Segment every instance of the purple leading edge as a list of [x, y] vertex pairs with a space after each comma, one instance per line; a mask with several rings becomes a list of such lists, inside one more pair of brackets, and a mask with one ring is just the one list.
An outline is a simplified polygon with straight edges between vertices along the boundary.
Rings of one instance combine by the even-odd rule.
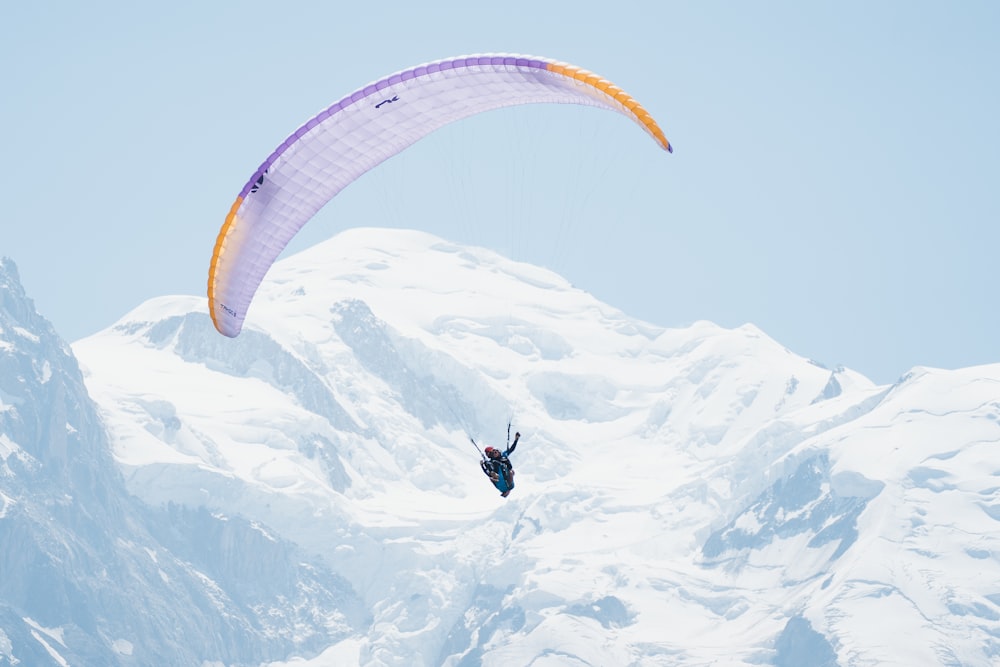
[[281, 154], [315, 127], [336, 113], [392, 85], [442, 71], [481, 66], [512, 66], [539, 69], [547, 69], [551, 61], [521, 56], [505, 55], [474, 55], [433, 62], [395, 73], [385, 78], [370, 84], [348, 95], [321, 112], [301, 126], [276, 148], [254, 173], [241, 191], [239, 196], [245, 198], [260, 181], [263, 175]]

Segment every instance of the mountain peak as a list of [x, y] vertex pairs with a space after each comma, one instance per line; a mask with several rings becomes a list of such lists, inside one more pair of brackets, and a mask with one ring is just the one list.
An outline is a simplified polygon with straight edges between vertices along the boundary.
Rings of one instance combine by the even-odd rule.
[[[358, 590], [372, 611], [372, 624], [330, 650], [349, 652], [358, 664], [465, 664], [490, 660], [521, 665], [545, 659], [538, 646], [564, 646], [580, 664], [704, 663], [724, 654], [734, 664], [798, 664], [856, 656], [912, 655], [915, 662], [934, 662], [946, 644], [958, 664], [987, 663], [1000, 616], [1000, 594], [975, 588], [954, 575], [968, 566], [1000, 581], [1000, 567], [985, 556], [1000, 549], [993, 513], [980, 510], [989, 475], [969, 478], [996, 435], [995, 368], [917, 376], [901, 385], [880, 388], [850, 369], [826, 369], [793, 353], [750, 324], [730, 330], [705, 321], [670, 330], [635, 320], [545, 270], [419, 232], [354, 229], [276, 264], [261, 286], [240, 337], [231, 340], [214, 332], [201, 298], [173, 297], [145, 303], [117, 325], [75, 344], [131, 491], [153, 505], [174, 503], [251, 521], [321, 558]], [[523, 434], [511, 459], [517, 472], [515, 493], [503, 500], [479, 469], [479, 446], [505, 444], [508, 427]], [[842, 620], [887, 615], [907, 620], [888, 636]], [[983, 543], [971, 548], [946, 528], [956, 521]]]

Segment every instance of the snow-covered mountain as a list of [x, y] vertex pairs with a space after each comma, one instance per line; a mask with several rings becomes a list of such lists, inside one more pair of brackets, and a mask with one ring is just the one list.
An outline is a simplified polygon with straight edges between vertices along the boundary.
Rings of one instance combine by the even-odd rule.
[[[147, 302], [105, 331], [73, 345], [120, 471], [138, 512], [156, 516], [135, 529], [176, 561], [212, 572], [225, 563], [229, 577], [206, 576], [237, 608], [275, 619], [268, 629], [286, 640], [281, 665], [821, 665], [990, 665], [1000, 660], [1000, 364], [955, 371], [915, 369], [894, 385], [879, 387], [847, 369], [830, 370], [797, 356], [751, 325], [729, 330], [702, 321], [684, 329], [662, 329], [634, 320], [544, 270], [417, 232], [355, 229], [277, 264], [267, 276], [238, 339], [215, 334], [201, 297], [165, 297]], [[480, 471], [470, 435], [482, 445], [504, 443], [510, 419], [523, 436], [513, 456], [518, 488], [503, 500]], [[148, 527], [172, 513], [241, 523], [255, 529], [228, 536], [228, 556], [191, 538], [190, 519], [173, 521], [169, 539]], [[253, 535], [266, 535], [302, 557], [255, 567], [231, 557], [258, 549]], [[183, 649], [208, 661], [249, 662], [252, 651], [210, 652], [199, 639]], [[268, 591], [269, 608], [238, 603], [259, 585]], [[19, 413], [6, 384], [1, 415]], [[276, 642], [260, 648], [257, 662], [275, 661]], [[0, 338], [24, 351], [14, 324]], [[329, 583], [321, 596], [307, 574]], [[43, 627], [63, 627], [63, 617], [51, 616]], [[38, 363], [55, 352], [27, 353]]]
[[214, 514], [204, 506], [162, 505], [152, 509], [128, 494], [112, 455], [107, 436], [70, 349], [27, 299], [12, 261], [0, 259], [0, 665], [43, 666], [149, 665], [199, 665], [206, 660], [225, 660], [226, 664], [252, 664], [298, 651], [316, 651], [367, 626], [367, 613], [345, 580], [251, 520]]

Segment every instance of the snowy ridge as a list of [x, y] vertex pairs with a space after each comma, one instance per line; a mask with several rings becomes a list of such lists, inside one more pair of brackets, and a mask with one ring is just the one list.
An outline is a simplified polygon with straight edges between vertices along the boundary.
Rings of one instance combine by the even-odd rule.
[[[214, 332], [201, 299], [174, 297], [148, 301], [106, 331], [73, 344], [130, 490], [155, 507], [171, 502], [245, 518], [319, 556], [352, 586], [372, 615], [310, 664], [320, 666], [346, 659], [365, 665], [601, 665], [986, 664], [1000, 656], [1000, 465], [990, 460], [1000, 434], [1000, 364], [951, 372], [917, 368], [893, 386], [878, 387], [849, 369], [828, 370], [787, 350], [750, 324], [730, 331], [703, 321], [671, 331], [633, 320], [547, 271], [417, 232], [357, 228], [277, 264], [263, 284], [239, 339], [225, 339]], [[514, 456], [518, 487], [504, 502], [480, 474], [468, 434], [484, 445], [502, 442], [509, 417], [524, 436]]]
[[[0, 361], [0, 508], [0, 665], [129, 665], [198, 664], [223, 658], [232, 664], [271, 659], [302, 651], [313, 652], [348, 635], [365, 616], [348, 584], [285, 540], [263, 539], [251, 521], [173, 505], [155, 509], [144, 505], [127, 493], [95, 406], [87, 394], [77, 360], [24, 293], [12, 261], [0, 261]], [[256, 581], [252, 587], [245, 585], [247, 575]]]

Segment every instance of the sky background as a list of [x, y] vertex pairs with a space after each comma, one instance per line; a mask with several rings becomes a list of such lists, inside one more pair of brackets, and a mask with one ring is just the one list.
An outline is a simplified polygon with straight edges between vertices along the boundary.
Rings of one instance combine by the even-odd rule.
[[315, 113], [368, 82], [422, 62], [470, 53], [505, 52], [555, 57], [601, 74], [629, 92], [656, 118], [676, 150], [670, 156], [621, 115], [583, 107], [528, 107], [491, 112], [442, 129], [358, 180], [308, 223], [285, 256], [353, 226], [413, 227], [553, 269], [579, 287], [633, 316], [668, 328], [706, 319], [730, 328], [750, 321], [788, 348], [827, 366], [845, 365], [880, 383], [890, 383], [913, 366], [953, 368], [1000, 361], [997, 252], [1000, 242], [1000, 2], [606, 2], [488, 3], [58, 2], [6, 3], [0, 11], [0, 120], [4, 158], [0, 167], [6, 203], [0, 216], [0, 255], [13, 258], [38, 309], [69, 342], [103, 329], [148, 298], [169, 294], [204, 294], [212, 245], [236, 195], [255, 169], [284, 138]]

